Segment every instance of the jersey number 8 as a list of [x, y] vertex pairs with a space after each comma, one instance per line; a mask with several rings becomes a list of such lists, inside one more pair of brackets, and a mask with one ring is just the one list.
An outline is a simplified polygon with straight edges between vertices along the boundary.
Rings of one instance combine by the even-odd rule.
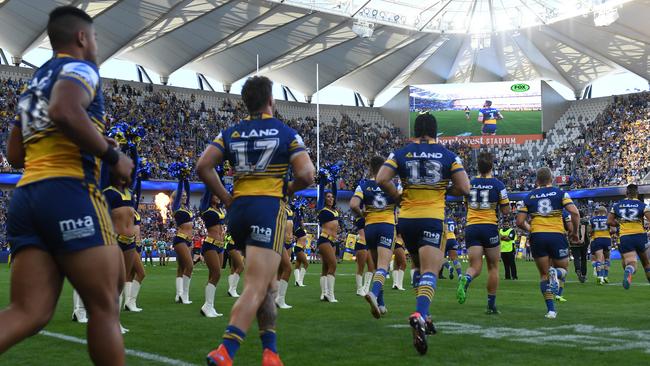
[[540, 199], [538, 202], [538, 212], [543, 215], [548, 215], [553, 209], [551, 200], [547, 198], [543, 198], [545, 199]]

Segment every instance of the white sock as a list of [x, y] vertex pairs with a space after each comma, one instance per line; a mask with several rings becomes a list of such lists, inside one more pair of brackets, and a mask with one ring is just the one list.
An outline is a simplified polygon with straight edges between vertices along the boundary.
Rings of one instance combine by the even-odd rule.
[[77, 291], [73, 289], [73, 293], [72, 297], [73, 301], [73, 311], [76, 311], [78, 308], [79, 310], [80, 297]]
[[121, 312], [124, 308], [124, 302], [125, 298], [124, 294], [124, 290], [123, 289], [119, 296], [119, 309]]
[[288, 288], [288, 282], [284, 280], [280, 280], [278, 284], [278, 296], [284, 299], [286, 296], [286, 295]]
[[326, 276], [321, 276], [320, 279], [321, 294], [322, 296], [327, 294], [327, 285], [328, 285]]
[[233, 275], [233, 290], [236, 291], [237, 291], [238, 283], [240, 279], [240, 275], [236, 273], [234, 274]]
[[130, 281], [126, 282], [125, 282], [124, 286], [123, 291], [125, 298], [125, 303], [130, 303], [131, 294], [132, 282]]
[[333, 275], [327, 275], [326, 278], [327, 285], [327, 289], [328, 293], [333, 297], [331, 298], [335, 298], [334, 294], [335, 284], [335, 276]]
[[400, 272], [397, 270], [393, 270], [392, 273], [392, 287], [398, 287], [399, 280], [399, 276], [398, 272]]
[[356, 286], [358, 292], [364, 285], [363, 284], [363, 279], [362, 275], [358, 274], [357, 273], [355, 277], [356, 281]]
[[394, 269], [394, 260], [391, 260], [389, 264], [389, 271], [393, 271]]
[[214, 301], [216, 289], [216, 286], [211, 283], [208, 282], [205, 287], [205, 303], [210, 307], [214, 307]]
[[402, 269], [398, 269], [397, 272], [398, 279], [397, 284], [397, 288], [404, 288], [404, 270]]
[[228, 276], [228, 284], [229, 286], [228, 291], [230, 292], [232, 290], [233, 284], [233, 276], [235, 275], [231, 274], [229, 275]]
[[299, 282], [302, 286], [304, 283], [304, 278], [306, 273], [306, 269], [303, 267], [304, 268], [300, 268], [300, 280]]
[[181, 296], [183, 293], [183, 278], [181, 277], [176, 277], [176, 296]]
[[300, 284], [300, 269], [296, 268], [298, 269], [294, 269], [294, 274], [295, 282], [299, 284]]
[[410, 272], [410, 277], [411, 283], [413, 283], [414, 273], [415, 273], [415, 269], [411, 269]]
[[184, 300], [189, 300], [189, 291], [191, 279], [192, 278], [185, 275], [183, 275], [182, 280], [182, 288], [183, 292]]
[[137, 301], [137, 298], [141, 287], [141, 283], [136, 280], [134, 280], [131, 285], [130, 298], [133, 304], [136, 305]]
[[372, 283], [373, 275], [373, 273], [371, 272], [365, 272], [364, 277], [364, 290], [366, 293], [370, 291], [370, 287]]

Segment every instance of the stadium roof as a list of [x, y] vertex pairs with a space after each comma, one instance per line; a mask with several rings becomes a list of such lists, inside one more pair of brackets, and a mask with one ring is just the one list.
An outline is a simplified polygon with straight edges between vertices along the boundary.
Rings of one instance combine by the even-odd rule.
[[[650, 28], [645, 23], [650, 17], [650, 0], [627, 1], [623, 0], [414, 0], [360, 0], [338, 1], [294, 0], [274, 1], [202, 0], [0, 0], [0, 47], [19, 57], [36, 47], [47, 45], [45, 29], [48, 12], [58, 5], [71, 4], [84, 9], [94, 17], [98, 36], [100, 62], [116, 57], [135, 62], [165, 77], [181, 68], [193, 70], [229, 85], [255, 72], [259, 56], [260, 72], [283, 84], [311, 96], [316, 90], [315, 64], [319, 64], [320, 87], [336, 85], [354, 89], [371, 100], [388, 87], [413, 84], [550, 79], [565, 85], [577, 93], [595, 79], [615, 71], [626, 70], [650, 80]], [[371, 28], [374, 34], [368, 38], [358, 36]], [[611, 25], [595, 26], [595, 22]]]

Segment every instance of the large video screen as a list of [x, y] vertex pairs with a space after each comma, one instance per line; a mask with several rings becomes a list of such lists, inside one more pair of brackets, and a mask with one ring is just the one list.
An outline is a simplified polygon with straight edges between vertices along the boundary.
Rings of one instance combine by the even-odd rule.
[[[538, 80], [528, 82], [505, 82], [415, 85], [411, 86], [409, 93], [411, 134], [413, 134], [413, 124], [418, 114], [426, 112], [432, 113], [438, 121], [438, 137], [443, 140], [461, 140], [477, 136], [516, 136], [517, 142], [526, 139], [540, 139], [542, 132], [541, 105], [541, 86]], [[479, 122], [479, 115], [482, 111], [483, 117], [483, 122]], [[490, 101], [492, 109], [487, 109]]]

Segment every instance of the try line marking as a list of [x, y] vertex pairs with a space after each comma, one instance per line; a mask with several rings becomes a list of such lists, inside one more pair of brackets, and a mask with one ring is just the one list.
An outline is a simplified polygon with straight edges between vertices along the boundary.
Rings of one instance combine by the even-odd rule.
[[[454, 322], [438, 322], [434, 324], [442, 335], [448, 334], [471, 335], [493, 339], [506, 339], [511, 341], [541, 345], [572, 347], [595, 351], [608, 352], [627, 350], [635, 350], [650, 353], [650, 330], [638, 330], [615, 327], [599, 327], [591, 325], [577, 324], [543, 327], [534, 329], [499, 327], [484, 327], [479, 325]], [[393, 328], [409, 328], [409, 324], [393, 324], [387, 326]]]
[[[155, 354], [139, 351], [137, 350], [125, 349], [125, 354], [129, 356], [134, 356], [145, 360], [152, 361], [163, 364], [167, 365], [178, 366], [197, 366], [194, 364], [188, 363], [184, 361], [178, 360]], [[84, 339], [63, 334], [41, 330], [39, 334], [50, 337], [74, 343], [86, 345], [87, 341]]]

